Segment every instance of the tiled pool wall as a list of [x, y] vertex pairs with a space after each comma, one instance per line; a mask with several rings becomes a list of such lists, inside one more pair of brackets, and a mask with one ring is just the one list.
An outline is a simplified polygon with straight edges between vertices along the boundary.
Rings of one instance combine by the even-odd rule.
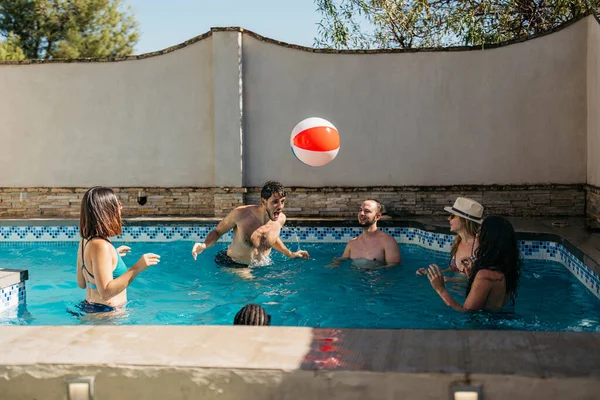
[[[546, 240], [520, 240], [519, 244], [523, 259], [551, 260], [562, 264], [600, 300], [600, 276], [585, 264], [582, 257], [574, 254], [562, 244], [554, 241]], [[123, 233], [115, 240], [127, 242], [141, 242], [154, 241], [163, 242], [181, 240], [202, 241], [214, 227], [214, 224], [206, 225], [172, 226], [123, 226]], [[30, 242], [37, 241], [45, 242], [60, 241], [80, 241], [78, 226], [72, 225], [64, 226], [0, 226], [0, 243]], [[281, 236], [284, 241], [291, 242], [296, 241], [318, 243], [344, 243], [361, 234], [361, 227], [287, 226], [282, 229]], [[413, 227], [381, 227], [383, 231], [394, 237], [399, 244], [413, 244], [434, 251], [449, 252], [454, 239], [453, 235], [429, 231]], [[232, 239], [232, 230], [221, 237], [220, 241], [229, 243]]]
[[25, 282], [28, 277], [27, 271], [6, 269], [0, 268], [0, 313], [8, 310], [15, 309], [20, 305], [25, 304], [26, 300], [26, 291]]
[[0, 313], [4, 310], [16, 307], [20, 304], [25, 304], [25, 282], [21, 282], [1, 289], [0, 308]]

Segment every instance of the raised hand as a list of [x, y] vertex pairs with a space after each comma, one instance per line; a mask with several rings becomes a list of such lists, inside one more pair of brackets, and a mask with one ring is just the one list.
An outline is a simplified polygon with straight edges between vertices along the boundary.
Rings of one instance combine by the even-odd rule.
[[432, 286], [438, 293], [445, 291], [445, 286], [443, 276], [438, 266], [434, 264], [431, 264], [428, 269], [427, 275]]
[[144, 270], [149, 267], [158, 264], [160, 261], [160, 256], [152, 253], [145, 253], [139, 260], [136, 264], [140, 269], [140, 270]]
[[126, 256], [130, 251], [131, 250], [130, 247], [126, 246], [121, 246], [116, 249], [119, 255], [122, 257]]
[[203, 243], [195, 243], [192, 250], [192, 254], [195, 261], [196, 260], [198, 255], [202, 253], [206, 248], [206, 245]]
[[470, 276], [473, 267], [473, 263], [470, 257], [465, 257], [460, 260], [460, 263], [463, 268], [463, 271], [462, 271], [467, 277]]

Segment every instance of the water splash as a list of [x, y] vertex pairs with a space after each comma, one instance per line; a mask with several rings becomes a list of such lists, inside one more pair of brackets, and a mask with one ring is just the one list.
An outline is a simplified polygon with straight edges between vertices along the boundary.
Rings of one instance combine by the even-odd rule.
[[294, 240], [295, 238], [296, 246], [296, 251], [299, 251], [300, 249], [300, 242], [298, 233], [297, 233], [295, 228], [291, 227], [293, 228], [289, 228], [292, 230], [292, 235], [290, 235], [290, 239]]
[[265, 255], [261, 255], [258, 259], [253, 260], [249, 265], [250, 268], [268, 266], [272, 264], [273, 262], [269, 254], [263, 254]]

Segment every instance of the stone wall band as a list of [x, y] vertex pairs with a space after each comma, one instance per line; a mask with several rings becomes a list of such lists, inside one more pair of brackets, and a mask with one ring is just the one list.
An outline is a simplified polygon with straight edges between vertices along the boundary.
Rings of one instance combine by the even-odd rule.
[[[375, 198], [385, 205], [386, 214], [392, 217], [447, 215], [443, 208], [451, 205], [458, 196], [468, 197], [484, 205], [487, 214], [523, 217], [589, 217], [600, 221], [600, 187], [576, 184], [572, 185], [533, 185], [433, 186], [343, 187], [322, 187], [318, 188], [288, 187], [288, 197], [286, 213], [289, 217], [311, 217], [326, 218], [331, 217], [353, 219], [362, 201], [368, 198]], [[123, 217], [223, 217], [235, 207], [245, 204], [258, 204], [260, 200], [260, 187], [209, 188], [189, 187], [152, 187], [148, 188], [128, 187], [114, 189], [123, 205]], [[78, 219], [81, 199], [87, 188], [0, 188], [0, 219], [57, 218]], [[148, 194], [148, 202], [142, 207], [137, 202], [137, 193], [142, 189]]]

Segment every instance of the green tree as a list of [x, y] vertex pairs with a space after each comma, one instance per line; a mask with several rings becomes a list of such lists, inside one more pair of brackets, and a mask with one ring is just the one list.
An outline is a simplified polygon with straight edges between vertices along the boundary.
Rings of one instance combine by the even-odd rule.
[[18, 39], [13, 35], [9, 35], [5, 41], [0, 41], [0, 61], [7, 60], [21, 60], [25, 59], [25, 56], [21, 48], [20, 48]]
[[17, 43], [27, 59], [74, 58], [87, 57], [96, 58], [131, 55], [139, 36], [136, 22], [129, 8], [125, 9], [119, 0], [0, 0], [0, 35], [8, 38], [13, 37], [13, 43]]
[[589, 13], [592, 8], [600, 6], [600, 0], [399, 0], [314, 0], [322, 17], [315, 45], [319, 47], [338, 48], [403, 48], [475, 45], [483, 46], [547, 31], [573, 19]]

